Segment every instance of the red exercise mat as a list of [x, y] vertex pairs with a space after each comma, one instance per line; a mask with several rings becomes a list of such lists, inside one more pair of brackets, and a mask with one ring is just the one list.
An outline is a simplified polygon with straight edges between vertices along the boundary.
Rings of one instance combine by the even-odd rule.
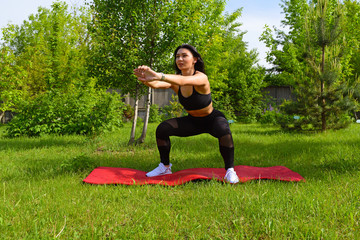
[[[126, 168], [98, 167], [91, 172], [83, 181], [84, 182], [92, 184], [116, 184], [133, 185], [156, 184], [173, 186], [180, 185], [193, 180], [202, 179], [215, 179], [223, 182], [226, 171], [222, 168], [197, 168], [181, 170], [171, 174], [154, 177], [146, 177], [146, 172], [138, 170]], [[297, 182], [301, 181], [305, 181], [303, 177], [297, 173], [283, 166], [265, 167], [239, 166], [234, 166], [241, 183], [251, 180], [262, 179], [270, 179], [284, 181], [293, 181]]]

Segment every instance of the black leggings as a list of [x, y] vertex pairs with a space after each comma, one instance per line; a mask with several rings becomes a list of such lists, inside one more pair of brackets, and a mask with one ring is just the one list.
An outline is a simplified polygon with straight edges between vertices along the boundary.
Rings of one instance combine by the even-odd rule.
[[234, 167], [234, 148], [232, 136], [229, 125], [224, 115], [219, 110], [214, 110], [211, 114], [205, 117], [194, 117], [190, 115], [183, 117], [170, 119], [163, 122], [158, 126], [156, 132], [157, 144], [160, 155], [161, 162], [165, 165], [170, 165], [169, 156], [171, 147], [170, 136], [175, 136], [184, 137], [197, 135], [203, 133], [208, 133], [217, 138], [218, 138], [220, 151], [225, 163], [225, 169]]

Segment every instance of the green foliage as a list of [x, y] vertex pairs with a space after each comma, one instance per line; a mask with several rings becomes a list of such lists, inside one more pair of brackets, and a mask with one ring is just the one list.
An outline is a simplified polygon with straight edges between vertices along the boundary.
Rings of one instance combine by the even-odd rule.
[[26, 85], [24, 79], [25, 79], [26, 73], [20, 66], [14, 65], [15, 57], [12, 51], [8, 47], [4, 47], [0, 49], [0, 122], [5, 111], [14, 111], [18, 103], [20, 102], [24, 95], [24, 89], [26, 89]]
[[55, 88], [65, 92], [82, 86], [84, 81], [87, 81], [86, 61], [88, 56], [90, 39], [87, 32], [87, 25], [90, 20], [90, 12], [83, 8], [75, 9], [71, 13], [68, 9], [68, 6], [63, 2], [54, 2], [50, 9], [40, 7], [36, 15], [32, 15], [19, 26], [15, 25], [10, 25], [3, 29], [3, 44], [2, 51], [6, 51], [8, 56], [14, 55], [11, 64], [16, 68], [26, 73], [24, 77], [19, 77], [16, 71], [10, 75], [23, 83], [16, 90], [21, 91], [23, 100], [33, 99], [42, 94]]
[[45, 134], [95, 134], [107, 130], [112, 130], [121, 127], [123, 123], [123, 112], [124, 104], [119, 98], [118, 94], [111, 94], [103, 92], [96, 93], [90, 93], [87, 91], [79, 91], [71, 94], [67, 94], [56, 92], [49, 92], [37, 98], [32, 102], [25, 102], [17, 114], [8, 125], [8, 134], [10, 137], [27, 136], [39, 136]]
[[[307, 105], [307, 103], [301, 102], [297, 102], [285, 101], [281, 108], [286, 114], [281, 116], [279, 123], [284, 129], [300, 131], [301, 130], [308, 130], [317, 131], [322, 129], [321, 114], [321, 110], [319, 105], [315, 103], [313, 104]], [[331, 109], [332, 111], [327, 112], [326, 117], [328, 119], [327, 126], [328, 129], [339, 129], [347, 127], [353, 121], [350, 116], [348, 112], [344, 112], [340, 106], [335, 106]], [[305, 115], [304, 113], [309, 113]], [[298, 104], [295, 106], [293, 105]]]
[[245, 122], [251, 122], [255, 120], [257, 116], [261, 113], [262, 109], [263, 101], [263, 95], [261, 90], [264, 85], [263, 78], [263, 71], [255, 68], [240, 72], [236, 72], [234, 67], [233, 70], [233, 75], [228, 79], [231, 79], [229, 87], [226, 91], [232, 98], [232, 103], [236, 112], [238, 113], [238, 120]]
[[268, 86], [295, 86], [295, 80], [292, 74], [287, 73], [289, 72], [284, 72], [280, 74], [275, 72], [270, 72], [272, 71], [268, 72], [267, 72], [264, 78], [264, 83], [265, 87]]
[[128, 104], [125, 104], [125, 106], [123, 112], [124, 116], [126, 120], [130, 120], [133, 119], [134, 115], [134, 110], [132, 106]]
[[280, 113], [274, 110], [265, 111], [261, 116], [259, 120], [260, 123], [265, 124], [270, 124], [277, 125], [279, 123]]
[[248, 51], [243, 40], [243, 33], [238, 28], [241, 24], [237, 22], [241, 14], [241, 8], [230, 14], [224, 14], [226, 1], [222, 0], [198, 1], [133, 1], [131, 5], [126, 1], [110, 1], [96, 0], [92, 5], [96, 16], [92, 25], [92, 31], [95, 41], [92, 74], [101, 80], [101, 84], [120, 88], [135, 95], [136, 90], [145, 91], [137, 86], [137, 81], [131, 76], [133, 68], [140, 64], [147, 64], [159, 71], [170, 71], [173, 63], [172, 53], [177, 44], [186, 43], [194, 45], [202, 55], [206, 64], [206, 70], [212, 89], [212, 96], [216, 104], [231, 115], [237, 113], [240, 119], [253, 119], [260, 112], [261, 98], [261, 87], [263, 87], [264, 69], [256, 66], [257, 54], [254, 50]]
[[106, 87], [119, 88], [125, 93], [130, 93], [133, 98], [136, 94], [140, 96], [144, 94], [147, 87], [137, 81], [133, 73], [133, 69], [140, 65], [147, 65], [155, 69], [169, 70], [169, 62], [171, 58], [168, 54], [173, 51], [173, 47], [179, 39], [175, 38], [181, 27], [177, 25], [180, 18], [176, 13], [174, 9], [179, 3], [171, 1], [151, 1], [135, 0], [131, 2], [124, 0], [112, 0], [108, 1], [96, 0], [89, 5], [94, 12], [94, 18], [90, 25], [90, 32], [93, 40], [92, 53], [89, 61], [90, 65], [89, 69], [91, 74], [98, 79], [98, 84]]
[[268, 62], [274, 64], [273, 68], [268, 70], [268, 76], [266, 80], [275, 85], [287, 85], [294, 86], [294, 76], [304, 71], [305, 67], [303, 57], [303, 44], [305, 41], [305, 31], [304, 27], [305, 23], [305, 15], [309, 7], [307, 0], [284, 0], [281, 5], [285, 16], [281, 22], [284, 28], [280, 29], [276, 28], [272, 29], [268, 26], [266, 26], [265, 30], [262, 34], [260, 40], [262, 40], [270, 51], [268, 53], [266, 58]]
[[360, 2], [355, 0], [344, 0], [345, 14], [345, 27], [344, 31], [346, 35], [346, 39], [348, 48], [347, 51], [351, 52], [351, 58], [349, 59], [348, 66], [351, 70], [351, 74], [347, 76], [348, 85], [351, 86], [352, 90], [351, 93], [357, 101], [356, 111], [360, 111], [359, 98], [360, 100], [360, 68], [357, 66], [360, 66], [360, 6]]
[[[238, 21], [241, 16], [241, 8], [230, 14], [223, 14], [226, 1], [206, 1], [206, 4], [200, 1], [195, 14], [206, 16], [206, 23], [196, 25], [196, 21], [202, 21], [201, 18], [194, 18], [193, 28], [190, 27], [191, 37], [188, 42], [195, 45], [202, 54], [206, 65], [206, 71], [208, 75], [212, 90], [212, 95], [215, 107], [221, 109], [229, 117], [233, 119], [235, 114], [237, 119], [244, 122], [250, 122], [254, 121], [261, 110], [262, 98], [261, 88], [264, 87], [264, 80], [265, 70], [256, 65], [258, 55], [255, 50], [248, 50], [246, 44], [243, 40], [243, 36], [246, 32], [242, 32], [238, 29], [241, 25]], [[201, 8], [206, 5], [206, 11], [202, 13]]]
[[[91, 57], [89, 59], [90, 66], [89, 67], [91, 75], [97, 79], [100, 86], [116, 88], [120, 88], [123, 93], [130, 93], [131, 96], [137, 99], [147, 91], [150, 98], [150, 91], [145, 85], [139, 82], [133, 74], [133, 69], [140, 65], [147, 65], [157, 71], [170, 71], [172, 58], [171, 54], [176, 45], [180, 44], [184, 39], [181, 35], [184, 27], [187, 23], [185, 16], [190, 16], [178, 8], [188, 11], [188, 7], [193, 3], [185, 1], [132, 0], [130, 5], [128, 0], [93, 0], [90, 5], [94, 13], [94, 18], [90, 25], [90, 30], [93, 41]], [[146, 115], [141, 136], [136, 142], [142, 143], [146, 136], [148, 115]], [[135, 143], [136, 119], [134, 119], [129, 144]], [[147, 110], [145, 114], [149, 113], [150, 103], [146, 105]], [[193, 6], [190, 10], [194, 10]]]
[[161, 116], [159, 110], [159, 106], [156, 104], [152, 104], [150, 108], [149, 121], [149, 123], [159, 123], [161, 120]]
[[224, 82], [227, 86], [220, 91], [223, 93], [220, 100], [226, 100], [225, 96], [229, 96], [231, 104], [237, 116], [237, 119], [244, 122], [252, 122], [261, 111], [262, 99], [263, 98], [261, 90], [264, 86], [264, 80], [265, 70], [258, 66], [256, 66], [258, 54], [255, 50], [248, 51], [242, 38], [242, 34], [237, 33], [235, 32], [229, 32], [225, 40], [224, 49], [225, 51], [224, 58], [221, 62], [226, 70], [226, 78]]
[[354, 59], [353, 47], [348, 26], [346, 15], [346, 5], [336, 0], [324, 0], [309, 2], [302, 0], [284, 2], [283, 8], [286, 16], [283, 24], [290, 28], [288, 32], [275, 29], [276, 37], [274, 38], [269, 28], [264, 32], [262, 38], [271, 50], [267, 59], [275, 65], [274, 72], [266, 78], [268, 83], [279, 83], [293, 86], [293, 92], [296, 100], [286, 102], [281, 111], [290, 116], [300, 116], [299, 120], [284, 117], [284, 127], [294, 129], [311, 129], [322, 130], [345, 127], [349, 124], [350, 118], [343, 117], [354, 112], [358, 108], [357, 97], [358, 86], [360, 82], [358, 78], [354, 76], [354, 70], [351, 63]]
[[231, 102], [231, 99], [229, 95], [225, 95], [223, 99], [221, 101], [217, 101], [213, 100], [213, 104], [214, 108], [215, 108], [222, 112], [228, 120], [235, 120], [236, 118], [235, 111], [233, 106]]
[[164, 106], [161, 110], [161, 120], [163, 121], [172, 118], [180, 117], [185, 115], [186, 114], [187, 114], [183, 107], [178, 100], [178, 96], [176, 95], [172, 95], [172, 100], [171, 100], [169, 105]]
[[[25, 135], [30, 136], [37, 136], [45, 134], [92, 134], [121, 127], [123, 119], [122, 110], [124, 105], [116, 95], [111, 95], [94, 88], [94, 80], [88, 77], [87, 62], [89, 58], [90, 44], [91, 39], [88, 34], [87, 26], [90, 20], [90, 12], [85, 8], [77, 8], [70, 12], [67, 5], [62, 2], [54, 2], [50, 9], [39, 7], [37, 15], [31, 15], [21, 26], [11, 25], [3, 29], [4, 41], [2, 48], [3, 56], [0, 65], [5, 71], [1, 71], [1, 78], [6, 77], [6, 81], [2, 82], [1, 88], [5, 89], [0, 99], [6, 99], [5, 103], [13, 102], [12, 109], [18, 114], [8, 126], [8, 135], [13, 137]], [[12, 100], [8, 101], [10, 94], [12, 92]], [[13, 89], [8, 88], [11, 84]]]

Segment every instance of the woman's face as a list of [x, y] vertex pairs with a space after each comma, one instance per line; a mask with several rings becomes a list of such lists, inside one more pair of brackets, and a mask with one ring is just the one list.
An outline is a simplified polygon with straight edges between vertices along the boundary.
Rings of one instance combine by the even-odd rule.
[[197, 58], [194, 58], [194, 57], [191, 52], [191, 51], [185, 48], [181, 48], [177, 51], [176, 56], [176, 64], [177, 66], [181, 71], [194, 68], [194, 66], [197, 60]]

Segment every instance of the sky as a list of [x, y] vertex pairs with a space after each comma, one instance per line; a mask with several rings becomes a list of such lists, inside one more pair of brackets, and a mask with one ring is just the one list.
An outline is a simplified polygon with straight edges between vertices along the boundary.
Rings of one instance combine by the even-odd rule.
[[[248, 43], [248, 49], [257, 49], [259, 56], [259, 64], [266, 67], [270, 66], [265, 60], [267, 49], [263, 43], [259, 42], [259, 38], [264, 29], [265, 24], [271, 27], [275, 26], [279, 27], [283, 17], [282, 10], [280, 6], [281, 0], [228, 0], [225, 10], [230, 13], [239, 8], [243, 8], [241, 17], [239, 21], [242, 25], [239, 30], [248, 32], [244, 36], [244, 41]], [[45, 7], [49, 8], [53, 0], [0, 0], [0, 28], [6, 27], [7, 24], [10, 23], [19, 25], [31, 15], [36, 13], [39, 6]], [[76, 6], [83, 5], [85, 1], [83, 0], [62, 0], [68, 3], [69, 6]], [[0, 38], [3, 36], [0, 32]]]

